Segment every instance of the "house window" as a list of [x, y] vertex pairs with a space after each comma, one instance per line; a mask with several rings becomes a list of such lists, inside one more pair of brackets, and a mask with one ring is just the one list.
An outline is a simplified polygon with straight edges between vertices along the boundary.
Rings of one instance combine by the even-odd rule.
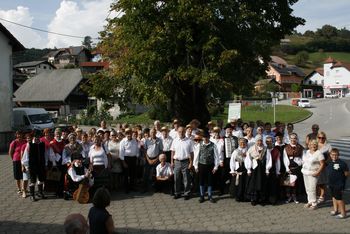
[[43, 69], [46, 69], [46, 66], [43, 66]]
[[311, 79], [309, 82], [309, 85], [313, 84], [312, 83]]

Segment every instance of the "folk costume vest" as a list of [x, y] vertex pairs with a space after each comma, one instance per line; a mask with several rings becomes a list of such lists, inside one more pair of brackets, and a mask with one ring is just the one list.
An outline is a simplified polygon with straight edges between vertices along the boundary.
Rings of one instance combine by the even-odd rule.
[[215, 146], [213, 142], [208, 143], [210, 144], [205, 144], [201, 143], [199, 153], [199, 162], [200, 164], [209, 165], [214, 164], [214, 159], [215, 155], [214, 148]]
[[41, 168], [45, 167], [45, 144], [44, 142], [34, 143], [30, 142], [29, 145], [29, 166], [30, 170], [37, 170]]

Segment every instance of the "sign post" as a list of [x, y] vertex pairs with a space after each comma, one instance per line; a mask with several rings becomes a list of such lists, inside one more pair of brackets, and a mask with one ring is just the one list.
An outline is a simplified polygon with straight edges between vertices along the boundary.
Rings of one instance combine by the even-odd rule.
[[229, 103], [228, 114], [228, 121], [229, 123], [231, 119], [237, 119], [241, 118], [241, 103]]

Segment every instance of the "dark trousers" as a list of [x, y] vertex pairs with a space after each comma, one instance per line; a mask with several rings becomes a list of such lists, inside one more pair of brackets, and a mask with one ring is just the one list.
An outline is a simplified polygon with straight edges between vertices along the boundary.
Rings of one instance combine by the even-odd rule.
[[125, 175], [124, 182], [126, 191], [128, 191], [134, 187], [135, 183], [136, 173], [137, 173], [136, 168], [136, 163], [137, 157], [135, 156], [129, 157], [131, 156], [126, 156], [125, 155], [124, 160], [127, 165], [127, 168], [124, 168]]
[[199, 181], [199, 185], [201, 186], [205, 186], [205, 185], [209, 186], [213, 186], [213, 175], [212, 171], [214, 167], [214, 165], [213, 164], [207, 165], [203, 164], [199, 164], [198, 167]]
[[156, 168], [158, 164], [159, 163], [157, 163], [153, 165], [150, 165], [146, 160], [144, 170], [144, 189], [146, 189], [147, 190], [149, 186], [150, 182], [151, 181], [152, 181], [153, 176], [155, 173]]
[[30, 178], [30, 183], [34, 185], [37, 181], [37, 180], [42, 183], [46, 180], [46, 174], [45, 169], [40, 169], [38, 170], [29, 170]]
[[231, 180], [231, 175], [229, 174], [230, 168], [230, 158], [225, 158], [224, 161], [224, 166], [219, 168], [219, 185], [220, 193], [223, 194], [226, 192], [226, 188], [229, 186], [226, 186], [226, 181]]
[[171, 162], [171, 151], [166, 151], [164, 152], [166, 156], [166, 162], [172, 163]]
[[162, 192], [169, 193], [169, 191], [172, 195], [173, 194], [174, 186], [173, 177], [169, 178], [169, 179], [164, 181], [160, 180], [156, 180], [155, 182], [155, 186], [156, 192]]

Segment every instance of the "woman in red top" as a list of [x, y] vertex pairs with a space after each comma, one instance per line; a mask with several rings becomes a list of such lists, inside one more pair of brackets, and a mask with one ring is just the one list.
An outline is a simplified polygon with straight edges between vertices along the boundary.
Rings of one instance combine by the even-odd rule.
[[26, 142], [23, 138], [23, 133], [17, 130], [15, 134], [17, 138], [10, 143], [9, 152], [9, 156], [12, 158], [13, 164], [14, 179], [16, 180], [17, 190], [18, 188], [18, 194], [21, 194], [22, 190], [22, 180], [23, 176], [22, 174], [21, 155], [21, 151], [22, 145], [26, 144]]

